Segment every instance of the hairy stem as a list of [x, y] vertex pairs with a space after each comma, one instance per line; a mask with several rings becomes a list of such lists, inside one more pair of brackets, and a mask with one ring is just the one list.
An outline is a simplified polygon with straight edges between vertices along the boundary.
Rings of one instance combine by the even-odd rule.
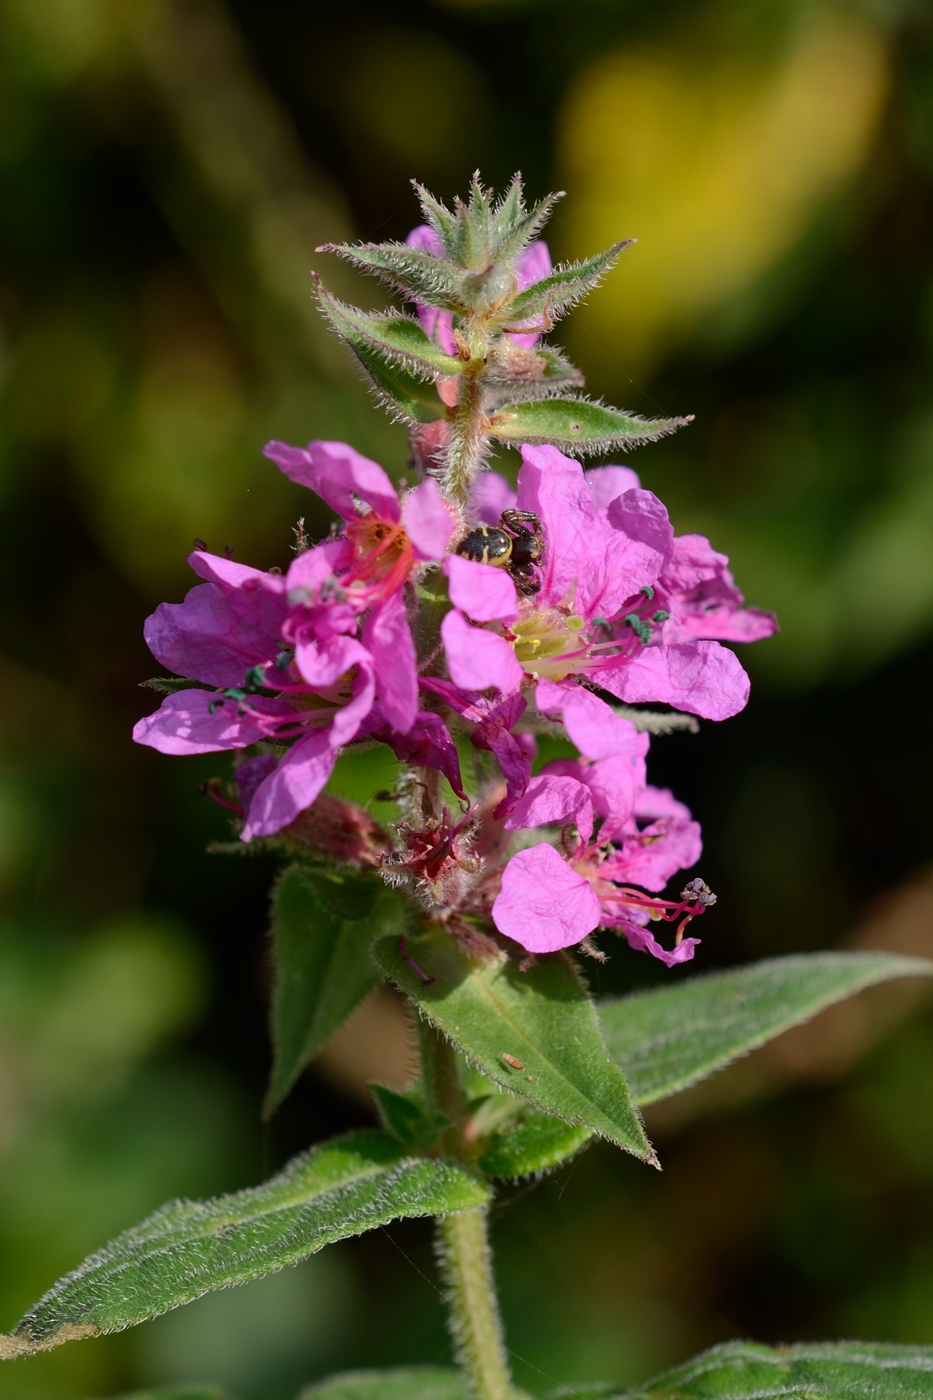
[[453, 423], [443, 490], [447, 498], [461, 505], [466, 502], [473, 481], [481, 465], [485, 447], [483, 400], [483, 359], [473, 359], [469, 364], [461, 380], [460, 398], [456, 417]]
[[480, 1208], [449, 1215], [438, 1222], [438, 1253], [447, 1289], [450, 1310], [449, 1322], [458, 1360], [466, 1374], [476, 1400], [512, 1400], [512, 1390], [494, 1285], [486, 1208]]
[[[467, 1210], [437, 1220], [437, 1249], [448, 1297], [450, 1328], [458, 1361], [466, 1374], [475, 1400], [512, 1400], [512, 1391], [495, 1290], [486, 1209]], [[425, 1090], [434, 1108], [451, 1120], [444, 1146], [449, 1153], [470, 1161], [469, 1149], [461, 1129], [466, 1115], [457, 1053], [450, 1043], [424, 1020], [418, 1025]]]

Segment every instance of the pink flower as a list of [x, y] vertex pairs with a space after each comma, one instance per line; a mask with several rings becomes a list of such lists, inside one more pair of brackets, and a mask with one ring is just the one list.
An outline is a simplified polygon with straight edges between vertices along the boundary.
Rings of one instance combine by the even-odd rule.
[[[517, 288], [521, 291], [550, 274], [552, 265], [547, 245], [541, 240], [530, 244], [519, 257], [515, 267]], [[457, 355], [457, 345], [453, 332], [453, 318], [449, 311], [419, 304], [417, 308], [419, 320], [426, 334], [448, 355]], [[443, 246], [439, 237], [429, 225], [419, 225], [411, 231], [405, 241], [408, 246], [429, 252], [438, 257], [443, 256]], [[540, 332], [511, 333], [510, 339], [519, 346], [532, 348], [540, 338]]]
[[137, 723], [133, 738], [167, 753], [188, 754], [242, 748], [263, 741], [289, 745], [287, 753], [259, 781], [250, 799], [242, 839], [272, 834], [291, 822], [314, 801], [331, 775], [338, 748], [355, 738], [379, 701], [378, 722], [388, 734], [413, 734], [411, 742], [459, 781], [454, 755], [440, 743], [435, 715], [418, 716], [417, 659], [401, 590], [419, 562], [442, 558], [453, 525], [434, 482], [424, 482], [400, 501], [382, 468], [340, 443], [312, 443], [306, 451], [271, 443], [267, 451], [289, 475], [318, 491], [347, 521], [340, 535], [298, 555], [285, 575], [252, 569], [198, 550], [188, 561], [206, 582], [190, 591], [182, 605], [162, 604], [146, 622], [145, 637], [155, 656], [174, 673], [215, 689], [183, 689], [168, 697], [157, 713]]
[[[710, 719], [725, 719], [742, 709], [748, 698], [749, 680], [734, 654], [714, 641], [688, 632], [669, 639], [662, 629], [672, 614], [659, 598], [662, 576], [678, 555], [665, 506], [650, 492], [632, 486], [615, 495], [615, 487], [625, 484], [625, 468], [603, 468], [590, 487], [579, 464], [552, 447], [523, 448], [516, 503], [539, 518], [546, 550], [538, 570], [540, 589], [535, 595], [521, 598], [503, 582], [503, 571], [459, 558], [446, 564], [455, 611], [446, 617], [442, 629], [451, 680], [465, 689], [481, 690], [494, 686], [505, 694], [520, 684], [518, 670], [537, 681], [537, 705], [545, 714], [561, 713], [579, 691], [576, 681], [591, 682], [626, 702], [660, 701]], [[499, 631], [486, 634], [464, 621], [487, 622], [499, 618]], [[506, 496], [484, 487], [483, 507]], [[698, 604], [684, 605], [684, 616], [693, 616]]]
[[[631, 804], [604, 785], [599, 765], [571, 761], [554, 764], [532, 779], [504, 824], [509, 831], [551, 824], [563, 825], [565, 853], [546, 841], [515, 853], [503, 872], [501, 890], [492, 907], [492, 917], [499, 931], [531, 952], [551, 952], [580, 942], [600, 926], [619, 930], [634, 949], [648, 952], [669, 966], [691, 959], [699, 939], [682, 937], [687, 923], [715, 900], [700, 880], [689, 883], [678, 901], [659, 900], [643, 893], [661, 891], [675, 872], [693, 865], [701, 853], [700, 828], [668, 791], [643, 786]], [[673, 950], [666, 950], [647, 929], [649, 921], [679, 922]], [[594, 815], [605, 815], [597, 840], [593, 839]], [[577, 841], [570, 842], [568, 822], [577, 829]]]

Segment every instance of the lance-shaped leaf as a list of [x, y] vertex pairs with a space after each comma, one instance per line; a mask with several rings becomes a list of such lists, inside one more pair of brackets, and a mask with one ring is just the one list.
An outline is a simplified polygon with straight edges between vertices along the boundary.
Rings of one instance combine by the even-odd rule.
[[325, 243], [317, 252], [333, 252], [363, 271], [378, 277], [408, 299], [442, 309], [458, 312], [467, 310], [460, 291], [460, 271], [447, 261], [427, 251], [392, 242], [375, 244], [339, 245]]
[[178, 1201], [168, 1204], [145, 1221], [123, 1233], [55, 1285], [7, 1336], [0, 1336], [0, 1358], [11, 1358], [53, 1348], [67, 1341], [120, 1330], [179, 1306], [209, 1291], [248, 1281], [302, 1260], [325, 1245], [402, 1218], [450, 1213], [484, 1204], [490, 1194], [484, 1182], [455, 1160], [409, 1157], [394, 1139], [378, 1131], [363, 1131], [323, 1145], [294, 1159], [282, 1173], [263, 1185], [205, 1202]]
[[715, 973], [600, 1004], [599, 1014], [609, 1051], [624, 1073], [636, 1103], [647, 1104], [681, 1091], [831, 1004], [873, 984], [895, 978], [933, 975], [933, 964], [928, 960], [880, 952], [828, 952], [775, 958], [727, 972]]
[[500, 1125], [490, 1136], [479, 1160], [482, 1170], [490, 1176], [508, 1178], [525, 1176], [549, 1170], [573, 1155], [583, 1147], [592, 1135], [588, 1128], [566, 1123], [560, 1119], [533, 1111], [526, 1111]]
[[297, 1400], [471, 1400], [472, 1391], [465, 1376], [453, 1368], [423, 1367], [360, 1371], [345, 1373], [329, 1378], [302, 1391]]
[[401, 368], [430, 381], [439, 375], [450, 377], [463, 373], [464, 361], [441, 351], [428, 336], [417, 321], [406, 316], [365, 312], [348, 306], [332, 296], [315, 275], [316, 288], [321, 311], [338, 333], [356, 352], [361, 346], [374, 357], [392, 367]]
[[784, 1397], [788, 1400], [926, 1400], [933, 1397], [933, 1351], [932, 1347], [852, 1342], [805, 1344], [776, 1348], [737, 1341], [717, 1346], [682, 1366], [672, 1369], [639, 1388], [611, 1391], [612, 1400], [722, 1400], [764, 1400], [768, 1397]]
[[378, 962], [420, 1009], [487, 1077], [568, 1123], [587, 1128], [646, 1160], [655, 1160], [621, 1074], [606, 1053], [595, 1009], [568, 957], [561, 955], [546, 956], [525, 972], [505, 956], [479, 963], [467, 958], [453, 937], [435, 926], [417, 939], [409, 939], [405, 957], [396, 938], [381, 939], [374, 948]]
[[358, 873], [328, 871], [294, 863], [281, 874], [273, 893], [272, 947], [274, 971], [271, 1024], [275, 1061], [264, 1109], [267, 1115], [274, 1111], [302, 1071], [351, 1012], [375, 986], [381, 977], [370, 951], [377, 934], [404, 930], [406, 906], [400, 893], [386, 887], [380, 877]]
[[552, 322], [586, 296], [612, 267], [622, 251], [636, 240], [630, 239], [618, 242], [608, 249], [583, 262], [558, 266], [548, 275], [519, 292], [502, 313], [499, 319], [509, 325], [521, 329], [523, 321], [543, 317]]
[[363, 367], [378, 398], [393, 416], [408, 424], [429, 423], [449, 417], [447, 408], [439, 397], [433, 384], [427, 383], [415, 373], [403, 367], [388, 363], [363, 344], [352, 347]]
[[549, 443], [580, 454], [633, 446], [662, 437], [691, 422], [692, 416], [667, 419], [645, 419], [589, 400], [561, 397], [530, 402], [514, 403], [497, 410], [489, 421], [489, 433], [505, 442]]

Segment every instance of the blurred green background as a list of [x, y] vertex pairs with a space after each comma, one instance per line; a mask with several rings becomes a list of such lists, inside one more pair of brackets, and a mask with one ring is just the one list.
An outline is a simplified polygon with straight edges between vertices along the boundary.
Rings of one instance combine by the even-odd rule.
[[[410, 176], [450, 196], [476, 168], [499, 187], [520, 167], [533, 195], [568, 190], [548, 237], [555, 257], [586, 256], [617, 237], [639, 238], [600, 293], [560, 331], [595, 391], [638, 413], [696, 413], [694, 426], [632, 459], [682, 531], [701, 530], [730, 555], [749, 600], [780, 612], [783, 632], [748, 655], [754, 699], [737, 721], [655, 742], [651, 776], [691, 803], [707, 835], [702, 872], [721, 898], [704, 927], [698, 969], [852, 940], [933, 953], [933, 742], [928, 695], [933, 675], [933, 15], [927, 0], [403, 0], [326, 6], [271, 0], [2, 0], [0, 7], [0, 892], [0, 1325], [7, 1328], [61, 1271], [164, 1200], [251, 1184], [307, 1143], [370, 1118], [360, 1083], [406, 1059], [396, 1007], [379, 1001], [360, 1025], [356, 1060], [344, 1042], [301, 1085], [268, 1131], [257, 1117], [268, 1061], [265, 1024], [268, 859], [206, 855], [226, 821], [196, 790], [226, 760], [172, 761], [130, 744], [131, 723], [156, 701], [137, 685], [157, 669], [142, 644], [141, 621], [159, 600], [183, 596], [192, 537], [265, 567], [286, 562], [295, 518], [325, 519], [260, 456], [266, 438], [345, 437], [398, 473], [406, 463], [405, 433], [383, 420], [309, 302], [309, 267], [368, 306], [379, 296], [313, 248], [327, 239], [402, 237], [418, 218]], [[650, 1117], [664, 1175], [599, 1147], [545, 1181], [504, 1192], [495, 1217], [499, 1270], [518, 1383], [535, 1393], [574, 1379], [634, 1380], [727, 1335], [773, 1340], [850, 1335], [933, 1342], [933, 1015], [879, 996], [847, 1009]], [[252, 1286], [214, 1296], [148, 1326], [1, 1369], [0, 1400], [98, 1398], [154, 1382], [215, 1378], [245, 1400], [281, 1400], [332, 1368], [447, 1357], [427, 1225], [383, 1230]], [[664, 974], [633, 954], [615, 950], [599, 988], [618, 991]], [[339, 785], [362, 801], [392, 780], [384, 761], [345, 764]]]

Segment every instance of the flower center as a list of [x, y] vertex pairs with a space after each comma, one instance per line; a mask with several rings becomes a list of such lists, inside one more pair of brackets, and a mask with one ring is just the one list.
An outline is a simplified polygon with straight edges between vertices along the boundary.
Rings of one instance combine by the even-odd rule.
[[408, 578], [414, 562], [414, 553], [406, 532], [400, 524], [389, 522], [371, 513], [346, 524], [346, 536], [353, 548], [353, 560], [350, 570], [342, 579], [344, 585], [356, 591], [365, 590], [375, 596], [384, 597], [400, 588]]
[[539, 677], [556, 680], [620, 664], [631, 657], [652, 640], [655, 628], [668, 618], [668, 613], [657, 608], [654, 589], [646, 586], [610, 620], [595, 616], [588, 620], [573, 611], [573, 587], [559, 605], [546, 608], [532, 606], [522, 611], [519, 618], [506, 633], [524, 670]]

